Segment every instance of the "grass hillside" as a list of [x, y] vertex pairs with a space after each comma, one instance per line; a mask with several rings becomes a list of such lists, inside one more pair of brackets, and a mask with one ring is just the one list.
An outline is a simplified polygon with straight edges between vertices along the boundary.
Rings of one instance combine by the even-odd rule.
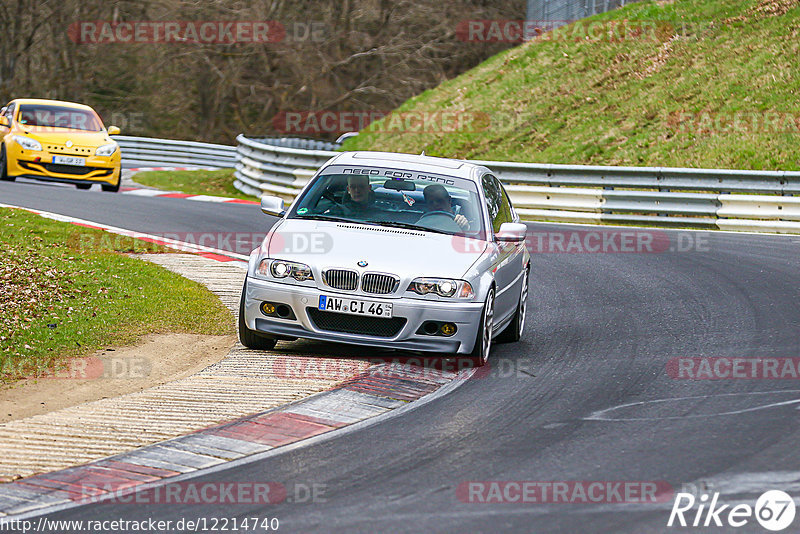
[[595, 16], [496, 55], [472, 70], [406, 102], [396, 113], [423, 113], [432, 118], [445, 111], [477, 117], [474, 123], [457, 131], [409, 133], [383, 119], [346, 143], [344, 149], [385, 150], [464, 158], [554, 163], [800, 170], [800, 0], [665, 0], [637, 2], [617, 11]]

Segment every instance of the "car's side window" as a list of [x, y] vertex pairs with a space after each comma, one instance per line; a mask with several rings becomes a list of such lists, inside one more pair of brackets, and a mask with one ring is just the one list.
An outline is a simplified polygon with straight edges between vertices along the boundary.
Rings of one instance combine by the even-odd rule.
[[504, 214], [504, 218], [503, 222], [513, 222], [516, 217], [507, 192], [501, 183], [498, 180], [498, 184], [502, 192], [502, 202], [500, 211]]
[[513, 218], [509, 201], [500, 183], [494, 176], [488, 174], [483, 176], [482, 183], [487, 204], [489, 215], [492, 222], [492, 227], [494, 232], [499, 231], [500, 225], [506, 222], [511, 222]]
[[6, 107], [5, 115], [10, 123], [11, 123], [14, 114], [15, 104], [13, 103]]
[[494, 221], [498, 214], [500, 202], [500, 193], [496, 188], [491, 175], [487, 174], [482, 177], [482, 185], [489, 215], [492, 222], [492, 226], [494, 227]]

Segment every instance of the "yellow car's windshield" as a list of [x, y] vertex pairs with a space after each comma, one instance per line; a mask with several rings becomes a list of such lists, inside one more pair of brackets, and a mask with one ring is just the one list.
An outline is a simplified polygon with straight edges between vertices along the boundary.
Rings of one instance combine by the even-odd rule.
[[63, 128], [90, 131], [102, 131], [102, 123], [95, 113], [91, 111], [54, 105], [36, 104], [25, 104], [20, 106], [18, 121], [22, 125], [38, 127]]

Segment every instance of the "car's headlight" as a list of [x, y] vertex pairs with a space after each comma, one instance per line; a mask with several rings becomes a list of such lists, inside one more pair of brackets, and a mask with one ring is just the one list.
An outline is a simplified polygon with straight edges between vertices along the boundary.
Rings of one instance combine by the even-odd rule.
[[431, 293], [444, 297], [470, 298], [474, 298], [474, 292], [472, 286], [467, 282], [462, 280], [431, 278], [417, 278], [409, 285], [408, 290], [412, 291], [420, 295], [425, 295]]
[[98, 156], [110, 156], [116, 151], [117, 147], [117, 143], [110, 143], [97, 148], [95, 154]]
[[279, 260], [273, 260], [266, 258], [261, 260], [257, 270], [259, 275], [266, 276], [270, 276], [274, 278], [281, 279], [289, 277], [293, 278], [298, 281], [314, 280], [313, 274], [310, 267], [305, 264], [294, 262]]
[[20, 145], [24, 149], [34, 151], [42, 151], [42, 145], [36, 140], [28, 137], [22, 136], [14, 136], [14, 141]]

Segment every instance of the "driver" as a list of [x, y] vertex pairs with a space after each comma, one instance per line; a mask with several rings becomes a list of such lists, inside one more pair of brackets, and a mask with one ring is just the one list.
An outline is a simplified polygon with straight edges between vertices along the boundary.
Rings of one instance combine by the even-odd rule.
[[445, 187], [440, 184], [430, 184], [423, 190], [423, 194], [425, 201], [425, 208], [428, 213], [438, 211], [447, 213], [453, 215], [453, 220], [463, 231], [467, 231], [470, 225], [466, 217], [460, 214], [455, 214], [452, 207], [451, 198]]
[[327, 211], [332, 214], [349, 216], [368, 217], [375, 215], [378, 210], [375, 205], [375, 196], [370, 184], [368, 175], [350, 175], [347, 179], [347, 185], [346, 194], [341, 204], [334, 207]]

